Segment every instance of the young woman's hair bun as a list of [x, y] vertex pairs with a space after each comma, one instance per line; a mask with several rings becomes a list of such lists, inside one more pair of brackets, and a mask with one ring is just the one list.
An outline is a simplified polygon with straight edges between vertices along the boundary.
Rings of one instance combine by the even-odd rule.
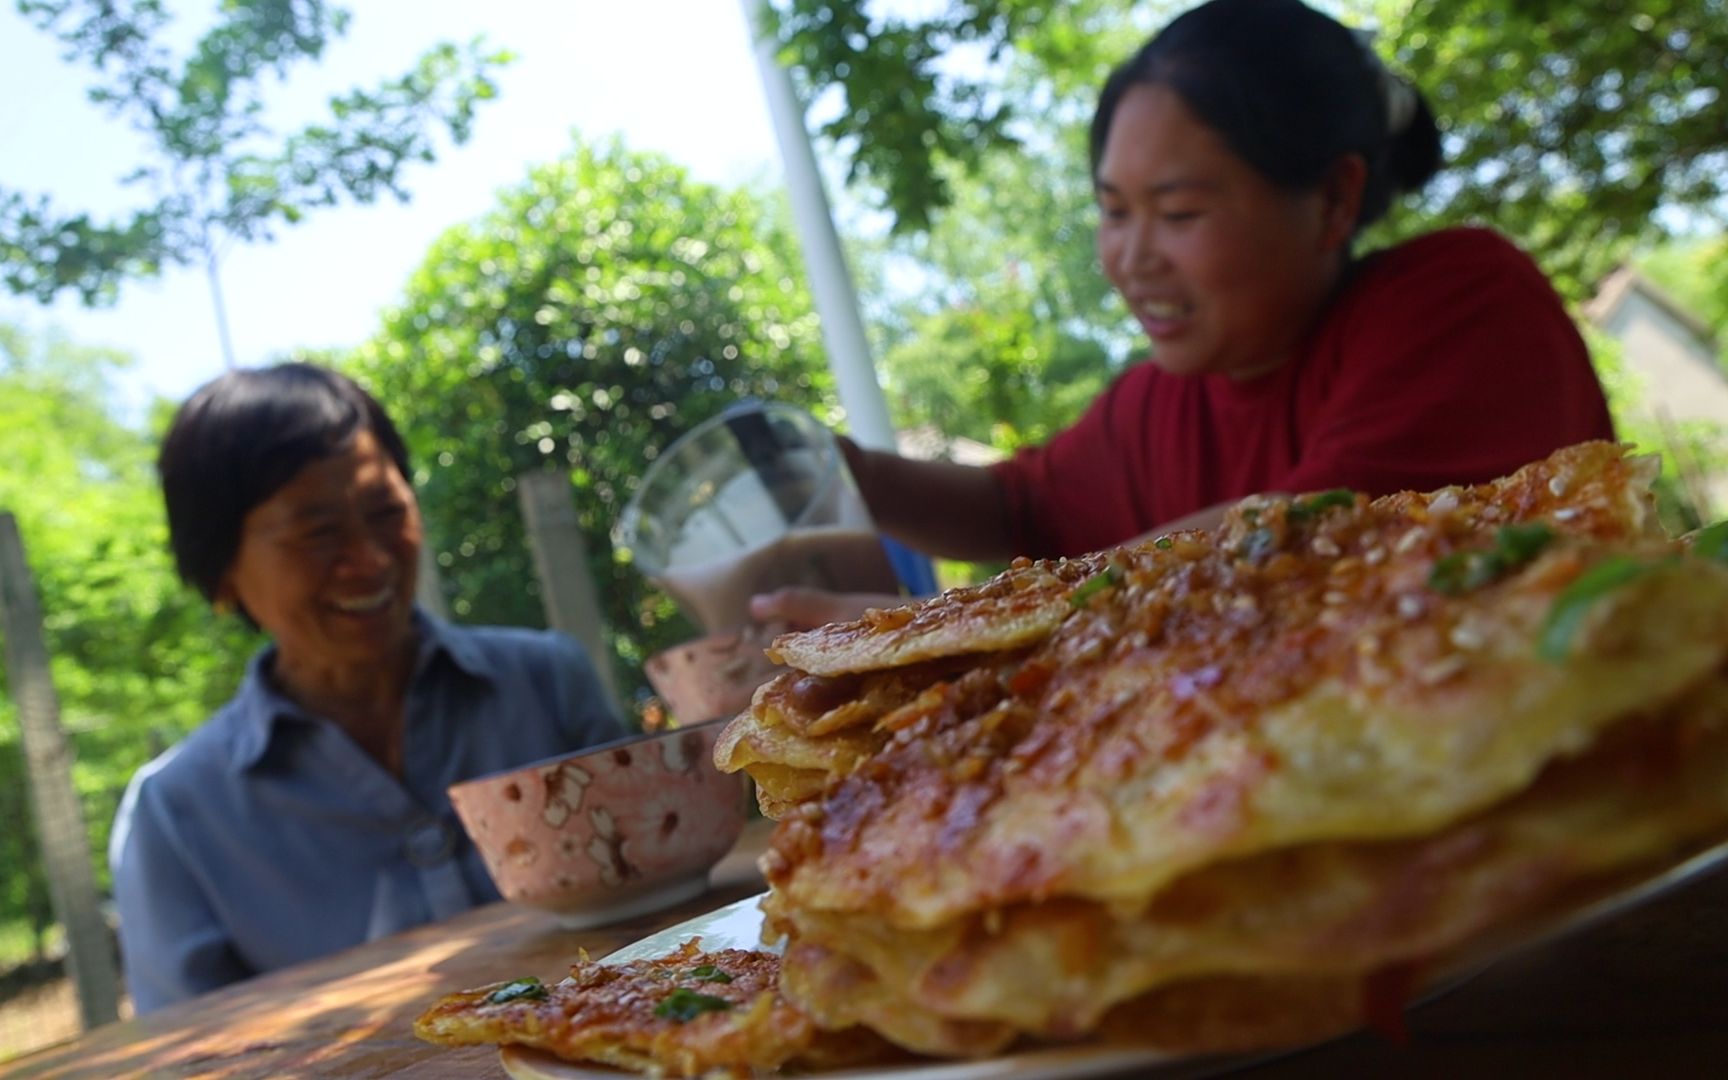
[[1436, 119], [1423, 95], [1412, 85], [1397, 75], [1390, 75], [1409, 91], [1408, 99], [1410, 112], [1401, 125], [1393, 122], [1399, 118], [1389, 114], [1389, 131], [1390, 143], [1387, 164], [1387, 172], [1393, 188], [1400, 193], [1420, 190], [1439, 170], [1443, 160], [1441, 138]]

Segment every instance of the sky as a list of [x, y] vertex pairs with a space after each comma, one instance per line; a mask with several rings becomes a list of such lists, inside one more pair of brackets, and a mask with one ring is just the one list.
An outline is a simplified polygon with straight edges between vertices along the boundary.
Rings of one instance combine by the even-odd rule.
[[[489, 45], [510, 49], [518, 59], [499, 74], [500, 97], [480, 107], [472, 139], [405, 174], [412, 200], [313, 210], [300, 225], [279, 230], [275, 241], [227, 248], [221, 278], [238, 363], [258, 365], [298, 347], [349, 346], [367, 338], [442, 230], [487, 212], [499, 190], [524, 180], [533, 165], [556, 159], [570, 147], [572, 130], [589, 139], [619, 134], [630, 149], [662, 152], [704, 180], [723, 183], [781, 176], [778, 155], [741, 8], [734, 0], [349, 0], [354, 20], [320, 65], [303, 64], [271, 90], [288, 120], [300, 109], [304, 119], [329, 95], [399, 75], [433, 43], [484, 35]], [[30, 195], [47, 194], [59, 209], [89, 211], [99, 220], [137, 204], [141, 196], [117, 182], [136, 162], [141, 142], [124, 124], [107, 118], [85, 99], [85, 69], [60, 61], [56, 43], [36, 31], [6, 2], [0, 10], [0, 136], [0, 187]], [[125, 283], [117, 306], [90, 311], [66, 295], [50, 307], [0, 291], [0, 319], [40, 331], [56, 325], [78, 344], [114, 346], [137, 356], [120, 389], [123, 403], [136, 409], [156, 395], [179, 400], [223, 368], [207, 282], [200, 267], [170, 268], [159, 280]], [[188, 42], [206, 25], [215, 3], [166, 0], [180, 38]]]

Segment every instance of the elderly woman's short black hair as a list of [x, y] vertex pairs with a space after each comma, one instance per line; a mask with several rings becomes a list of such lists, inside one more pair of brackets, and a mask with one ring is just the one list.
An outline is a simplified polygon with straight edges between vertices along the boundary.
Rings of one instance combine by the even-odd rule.
[[251, 509], [268, 499], [310, 463], [341, 451], [361, 430], [369, 430], [406, 480], [410, 475], [406, 451], [400, 435], [379, 403], [353, 380], [337, 372], [306, 363], [287, 363], [267, 368], [231, 371], [204, 385], [179, 408], [163, 441], [157, 464], [166, 504], [172, 550], [180, 577], [212, 602], [237, 554], [244, 518]]

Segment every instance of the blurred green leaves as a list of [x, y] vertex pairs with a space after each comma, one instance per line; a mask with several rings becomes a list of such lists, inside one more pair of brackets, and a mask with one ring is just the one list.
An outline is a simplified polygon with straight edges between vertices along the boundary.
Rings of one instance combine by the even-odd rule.
[[1476, 221], [1494, 225], [1534, 251], [1563, 294], [1578, 301], [1637, 243], [1663, 235], [1662, 209], [1721, 223], [1728, 218], [1728, 135], [1723, 58], [1728, 52], [1728, 1], [1687, 0], [1655, 5], [1632, 0], [1607, 0], [1586, 4], [1547, 0], [1420, 0], [1376, 5], [1387, 29], [1380, 42], [1427, 93], [1445, 129], [1449, 169], [1420, 202], [1424, 214], [1405, 223]]
[[665, 159], [610, 143], [577, 146], [561, 160], [536, 168], [482, 220], [451, 228], [437, 241], [378, 335], [344, 363], [390, 408], [410, 447], [429, 531], [452, 612], [465, 622], [537, 625], [544, 619], [515, 492], [518, 474], [546, 468], [568, 476], [624, 687], [640, 690], [645, 657], [698, 632], [634, 568], [613, 557], [610, 530], [655, 453], [695, 424], [746, 396], [800, 404], [835, 422], [819, 331], [785, 211], [756, 193], [699, 183]]
[[265, 75], [284, 77], [295, 64], [317, 60], [347, 26], [348, 13], [321, 0], [221, 0], [214, 25], [180, 57], [163, 44], [172, 20], [157, 0], [18, 0], [18, 8], [39, 30], [59, 41], [65, 60], [91, 68], [89, 99], [145, 136], [150, 150], [124, 182], [147, 193], [144, 207], [110, 222], [56, 206], [50, 198], [0, 188], [0, 278], [11, 292], [46, 303], [65, 290], [91, 305], [112, 302], [125, 279], [156, 276], [168, 265], [210, 260], [220, 239], [268, 240], [275, 226], [298, 222], [308, 210], [348, 199], [365, 204], [387, 193], [405, 200], [404, 170], [414, 163], [433, 161], [440, 133], [460, 144], [469, 136], [478, 104], [496, 95], [495, 72], [511, 58], [476, 41], [434, 46], [405, 74], [368, 89], [357, 88], [328, 101], [328, 117], [283, 134], [266, 122]]
[[[818, 132], [839, 147], [847, 165], [847, 177], [878, 192], [898, 231], [928, 229], [935, 214], [953, 201], [949, 166], [974, 169], [989, 150], [1019, 145], [1015, 123], [1020, 103], [1003, 94], [987, 70], [1019, 48], [1052, 70], [1089, 84], [1117, 59], [1114, 49], [1124, 27], [1134, 27], [1126, 0], [1079, 0], [1053, 5], [1044, 0], [952, 0], [944, 5], [918, 5], [912, 15], [899, 14], [906, 6], [835, 0], [789, 0], [767, 7], [782, 61], [796, 73], [810, 99], [836, 94], [835, 108], [826, 109]], [[1073, 86], [1063, 78], [1058, 89]]]
[[[0, 484], [0, 507], [16, 514], [39, 596], [62, 716], [76, 756], [74, 780], [84, 801], [99, 881], [106, 882], [106, 839], [119, 798], [133, 770], [194, 727], [232, 693], [254, 641], [231, 620], [216, 620], [197, 596], [177, 582], [166, 546], [166, 525], [152, 466], [154, 439], [116, 418], [122, 410], [112, 390], [114, 377], [131, 363], [123, 353], [78, 345], [55, 333], [34, 336], [0, 323]], [[53, 922], [30, 818], [16, 715], [0, 664], [0, 820], [10, 824], [0, 831], [0, 924], [23, 920], [40, 934]]]
[[[1728, 55], [1728, 0], [1682, 0], [1654, 6], [1634, 0], [1345, 0], [1323, 7], [1349, 25], [1379, 28], [1375, 48], [1426, 93], [1444, 129], [1449, 167], [1415, 207], [1375, 234], [1378, 243], [1444, 223], [1479, 222], [1497, 227], [1534, 252], [1568, 299], [1582, 299], [1599, 276], [1638, 242], [1657, 238], [1676, 221], [1721, 223], [1728, 215], [1728, 148], [1722, 58]], [[1038, 0], [956, 0], [918, 5], [827, 0], [774, 0], [780, 55], [806, 88], [821, 130], [845, 163], [848, 177], [877, 199], [902, 233], [924, 231], [955, 201], [956, 175], [973, 175], [995, 153], [1045, 153], [1038, 136], [1053, 126], [1085, 125], [1105, 72], [1185, 4], [1095, 0], [1053, 6]], [[1085, 157], [1062, 161], [1084, 178]]]

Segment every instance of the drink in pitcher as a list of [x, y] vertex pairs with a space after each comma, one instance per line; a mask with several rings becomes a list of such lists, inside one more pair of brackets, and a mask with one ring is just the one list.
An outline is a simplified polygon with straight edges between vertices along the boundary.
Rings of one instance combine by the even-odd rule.
[[649, 680], [683, 722], [710, 718], [748, 703], [748, 691], [776, 670], [760, 653], [775, 629], [752, 625], [747, 611], [750, 596], [793, 584], [840, 592], [898, 594], [900, 584], [832, 435], [809, 414], [786, 406], [752, 404], [704, 422], [673, 444], [650, 465], [615, 530], [615, 542], [709, 634], [649, 660]]
[[785, 586], [806, 586], [838, 592], [899, 593], [899, 583], [876, 532], [854, 526], [841, 525], [797, 528], [758, 547], [696, 563], [669, 566], [654, 578], [702, 626], [715, 631], [740, 627], [747, 622], [749, 597]]

